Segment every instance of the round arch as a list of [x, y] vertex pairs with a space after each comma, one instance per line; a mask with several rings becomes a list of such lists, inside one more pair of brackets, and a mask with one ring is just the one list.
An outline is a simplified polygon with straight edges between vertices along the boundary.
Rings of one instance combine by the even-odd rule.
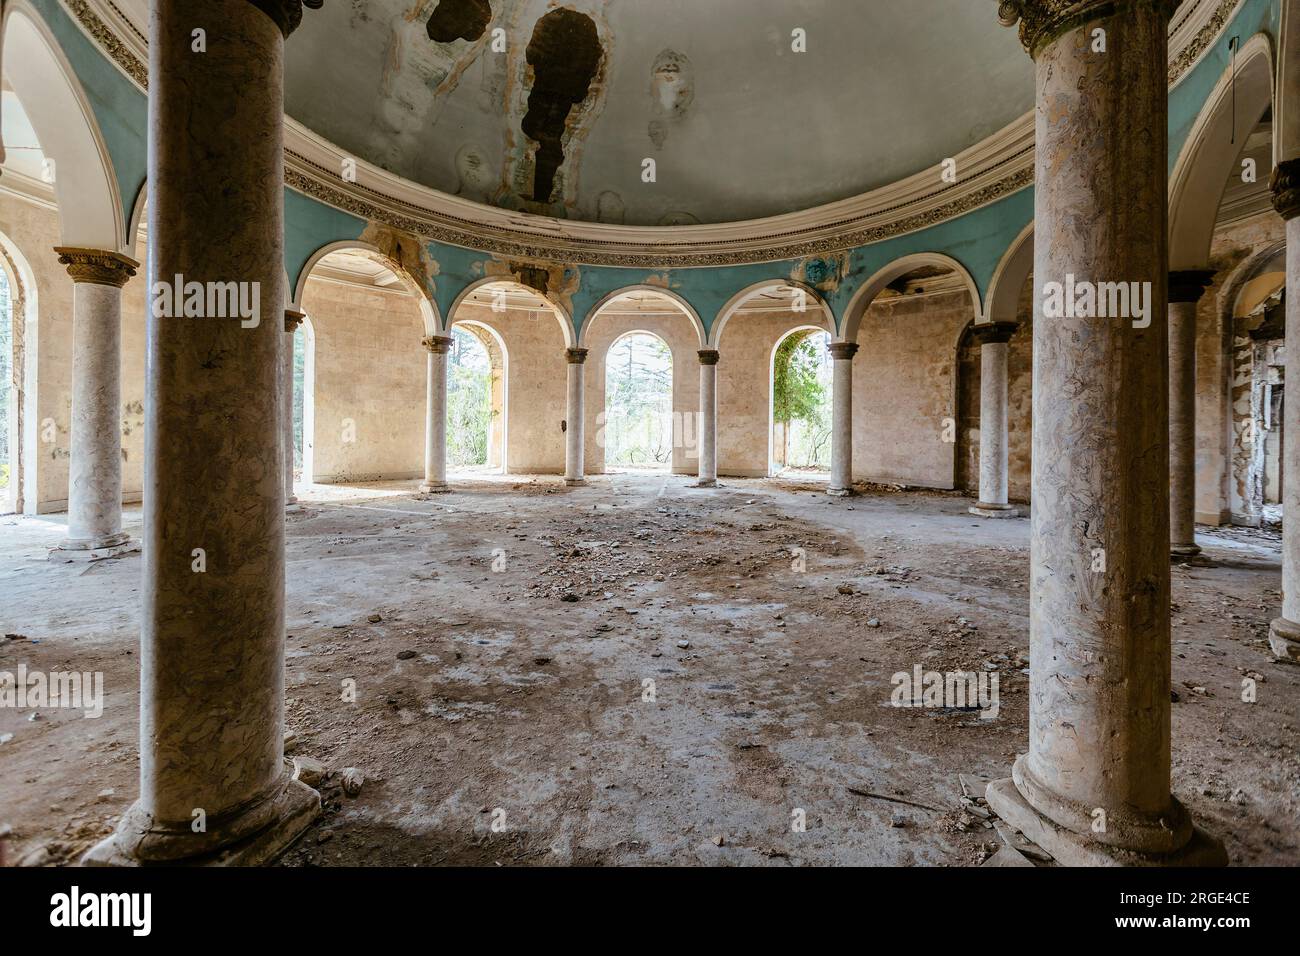
[[1020, 298], [1025, 284], [1033, 270], [1034, 250], [1034, 225], [1031, 221], [1008, 248], [999, 262], [991, 280], [986, 298], [982, 316], [977, 316], [975, 321], [1016, 321]]
[[768, 477], [776, 477], [778, 473], [775, 468], [774, 443], [775, 425], [775, 366], [777, 354], [783, 343], [800, 332], [825, 333], [834, 341], [834, 332], [833, 323], [830, 328], [819, 325], [806, 323], [791, 328], [782, 333], [773, 345], [769, 355], [768, 366], [768, 398], [767, 402], [768, 416], [768, 446], [767, 467]]
[[[0, 513], [7, 511], [36, 513], [37, 463], [36, 395], [38, 315], [38, 288], [28, 260], [7, 235], [0, 233], [0, 266], [9, 286], [12, 329], [12, 342], [24, 342], [24, 361], [12, 371], [18, 386], [11, 393], [7, 421], [0, 421], [0, 428], [6, 429], [11, 467], [8, 487], [0, 499]], [[10, 383], [0, 383], [0, 388], [8, 388]], [[16, 348], [10, 359], [17, 360]]]
[[[676, 383], [676, 356], [671, 345], [663, 335], [646, 327], [636, 327], [621, 332], [608, 343], [601, 358], [602, 377], [607, 386], [610, 369], [610, 356], [620, 343], [630, 338], [641, 336], [653, 339], [662, 345], [667, 354], [667, 368], [668, 372], [667, 393], [669, 421], [667, 427], [669, 447], [666, 469], [670, 474], [673, 470], [675, 454], [674, 444], [679, 424], [673, 420], [673, 400]], [[599, 409], [601, 427], [608, 433], [610, 425], [610, 390], [604, 387], [602, 405]], [[610, 467], [610, 444], [607, 440], [603, 447], [602, 469], [607, 472]]]
[[498, 367], [494, 359], [499, 358], [500, 380], [500, 393], [499, 402], [494, 398], [491, 404], [500, 406], [500, 425], [495, 440], [489, 432], [488, 466], [492, 468], [492, 445], [499, 445], [499, 473], [509, 474], [508, 448], [509, 408], [509, 354], [504, 341], [498, 331], [487, 324], [474, 319], [456, 319], [453, 311], [450, 331], [459, 326], [467, 328], [487, 350], [490, 366]]
[[133, 237], [127, 235], [127, 226], [111, 157], [88, 100], [62, 50], [39, 14], [24, 0], [17, 0], [6, 5], [0, 32], [3, 50], [0, 54], [7, 75], [47, 158], [53, 162], [54, 188], [58, 203], [61, 245], [129, 253], [133, 251]]
[[436, 304], [427, 293], [422, 284], [416, 281], [400, 264], [384, 253], [374, 244], [359, 239], [332, 242], [320, 247], [312, 253], [298, 274], [297, 283], [293, 290], [290, 307], [303, 311], [301, 307], [307, 283], [314, 268], [331, 252], [360, 251], [372, 255], [380, 260], [396, 275], [401, 279], [403, 284], [417, 299], [421, 313], [425, 334], [430, 336], [440, 334], [443, 326]]
[[656, 294], [672, 301], [690, 322], [697, 336], [700, 349], [707, 348], [708, 337], [698, 313], [688, 301], [678, 294], [661, 286], [646, 284], [634, 284], [619, 288], [602, 297], [589, 311], [584, 319], [578, 338], [578, 347], [586, 347], [588, 332], [594, 321], [609, 304], [634, 292], [644, 292]]
[[945, 254], [925, 252], [908, 255], [893, 261], [875, 273], [855, 293], [846, 309], [842, 333], [838, 341], [856, 341], [862, 318], [876, 296], [896, 279], [918, 268], [925, 266], [935, 266], [954, 271], [964, 280], [974, 308], [976, 321], [980, 319], [981, 301], [978, 286], [969, 272], [959, 261]]
[[462, 303], [478, 289], [489, 285], [498, 284], [525, 291], [537, 296], [547, 303], [561, 328], [566, 348], [571, 348], [574, 344], [573, 326], [569, 313], [549, 297], [526, 285], [512, 278], [498, 276], [479, 279], [462, 289], [453, 302], [448, 312], [448, 329], [457, 322], [456, 315]]
[[728, 322], [746, 301], [766, 291], [792, 288], [804, 292], [810, 304], [814, 303], [822, 321], [823, 326], [799, 326], [801, 327], [818, 327], [827, 332], [834, 338], [836, 328], [835, 317], [829, 305], [815, 289], [801, 282], [782, 279], [773, 279], [752, 284], [739, 291], [724, 304], [713, 324], [709, 337], [710, 346], [715, 349], [719, 348], [723, 330]]
[[1225, 70], [1201, 110], [1178, 157], [1170, 177], [1169, 210], [1169, 269], [1174, 271], [1204, 268], [1208, 263], [1215, 222], [1225, 186], [1233, 172], [1247, 138], [1272, 102], [1273, 71], [1271, 47], [1267, 35], [1255, 34], [1237, 55], [1235, 75], [1232, 66]]

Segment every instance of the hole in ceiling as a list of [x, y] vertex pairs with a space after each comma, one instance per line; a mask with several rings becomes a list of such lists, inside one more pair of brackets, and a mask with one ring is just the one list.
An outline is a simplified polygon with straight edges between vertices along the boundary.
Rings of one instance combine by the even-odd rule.
[[479, 39], [486, 29], [492, 14], [489, 0], [441, 0], [426, 25], [427, 33], [431, 40], [445, 43], [460, 39], [471, 41]]
[[589, 17], [570, 9], [560, 8], [545, 15], [537, 23], [526, 51], [526, 59], [534, 78], [528, 101], [528, 109], [522, 121], [523, 133], [539, 144], [535, 159], [533, 199], [538, 202], [550, 202], [556, 174], [564, 159], [562, 139], [571, 108], [586, 98], [601, 59], [602, 51], [594, 21]]

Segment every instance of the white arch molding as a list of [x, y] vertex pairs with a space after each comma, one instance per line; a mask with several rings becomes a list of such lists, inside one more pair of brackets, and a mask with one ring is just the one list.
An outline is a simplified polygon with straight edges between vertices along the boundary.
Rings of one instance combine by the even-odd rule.
[[463, 302], [478, 289], [490, 285], [505, 285], [537, 296], [546, 302], [561, 328], [566, 349], [573, 347], [575, 341], [571, 317], [566, 309], [547, 296], [509, 276], [497, 276], [478, 279], [462, 289], [453, 302], [448, 312], [448, 329], [457, 322], [456, 315]]
[[976, 322], [1016, 321], [1021, 293], [1033, 269], [1034, 249], [1034, 224], [1032, 220], [1010, 245], [999, 262], [990, 283], [982, 314], [976, 317]]
[[363, 240], [356, 239], [331, 242], [318, 248], [308, 259], [300, 271], [292, 296], [285, 295], [291, 301], [287, 307], [303, 311], [302, 304], [306, 286], [315, 267], [332, 252], [357, 251], [371, 254], [382, 260], [402, 281], [403, 286], [414, 296], [418, 303], [426, 336], [441, 334], [443, 327], [437, 306], [424, 288], [403, 266], [372, 243]]
[[[1250, 38], [1236, 56], [1235, 81], [1232, 66], [1225, 70], [1204, 104], [1170, 175], [1169, 210], [1169, 267], [1171, 271], [1204, 268], [1208, 263], [1215, 222], [1226, 184], [1238, 165], [1246, 140], [1273, 100], [1273, 66], [1270, 39], [1262, 32]], [[1270, 171], [1257, 169], [1256, 174], [1264, 182]]]
[[[491, 338], [501, 355], [501, 379], [502, 383], [501, 418], [499, 433], [501, 466], [499, 474], [509, 474], [509, 408], [510, 400], [509, 377], [509, 354], [504, 341], [498, 331], [486, 323], [473, 319], [456, 319], [453, 311], [451, 325], [452, 331], [457, 326], [467, 326], [483, 332]], [[489, 366], [491, 363], [491, 355], [489, 351]]]
[[54, 187], [59, 209], [61, 245], [133, 254], [133, 236], [129, 236], [110, 154], [80, 83], [58, 44], [39, 14], [24, 0], [6, 2], [0, 32], [4, 48], [0, 56], [7, 76], [31, 123], [45, 156], [54, 162]]
[[748, 300], [766, 291], [781, 288], [798, 288], [806, 294], [809, 307], [808, 311], [810, 320], [820, 317], [821, 326], [799, 326], [801, 327], [817, 327], [827, 332], [834, 338], [836, 333], [835, 317], [830, 307], [818, 292], [812, 287], [804, 283], [787, 279], [772, 279], [754, 283], [739, 291], [728, 300], [719, 312], [709, 334], [710, 348], [719, 349], [723, 330], [728, 322]]
[[842, 332], [837, 341], [856, 342], [863, 316], [876, 297], [894, 280], [918, 268], [925, 266], [935, 266], [953, 271], [963, 279], [972, 302], [976, 322], [981, 320], [981, 299], [977, 284], [964, 265], [954, 258], [942, 253], [923, 252], [905, 256], [893, 261], [875, 273], [859, 288], [850, 301], [845, 313]]
[[661, 286], [641, 283], [625, 286], [609, 293], [600, 299], [589, 311], [583, 322], [578, 338], [578, 347], [586, 347], [588, 331], [605, 308], [614, 301], [635, 292], [644, 292], [657, 294], [672, 301], [691, 324], [696, 334], [699, 349], [707, 348], [708, 337], [698, 312], [687, 300], [677, 293]]

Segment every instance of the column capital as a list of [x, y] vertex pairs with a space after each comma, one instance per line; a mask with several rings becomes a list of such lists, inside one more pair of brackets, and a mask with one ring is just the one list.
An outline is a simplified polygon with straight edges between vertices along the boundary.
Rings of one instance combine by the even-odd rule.
[[427, 336], [421, 339], [421, 344], [431, 353], [445, 354], [449, 352], [453, 341], [452, 337], [446, 336], [435, 335], [433, 336]]
[[701, 365], [707, 365], [712, 366], [718, 364], [720, 354], [718, 350], [714, 349], [700, 349], [697, 353]]
[[120, 288], [136, 273], [140, 263], [120, 253], [77, 247], [55, 247], [54, 251], [59, 255], [59, 262], [64, 265], [75, 283], [87, 283], [113, 286]]
[[1285, 221], [1300, 216], [1300, 157], [1279, 162], [1273, 169], [1270, 180], [1271, 197], [1274, 208]]
[[319, 9], [323, 6], [324, 0], [250, 0], [253, 6], [260, 10], [273, 20], [286, 39], [300, 25], [303, 15], [303, 8]]
[[566, 348], [565, 353], [566, 361], [570, 364], [584, 364], [589, 350], [585, 348]]
[[1168, 303], [1195, 303], [1200, 299], [1204, 291], [1212, 282], [1215, 274], [1214, 270], [1178, 270], [1169, 272], [1168, 281]]
[[1002, 344], [1008, 342], [1019, 326], [1017, 322], [1003, 320], [999, 321], [976, 323], [970, 326], [971, 333], [974, 338], [981, 346], [989, 344]]
[[1124, 8], [1149, 7], [1162, 14], [1166, 21], [1170, 18], [1181, 0], [1000, 0], [998, 10], [999, 22], [1007, 28], [1019, 24], [1019, 37], [1027, 53], [1034, 59], [1042, 48], [1069, 30], [1098, 19], [1114, 15]]
[[826, 346], [833, 360], [852, 360], [859, 348], [857, 342], [838, 341], [833, 341]]
[[297, 309], [286, 308], [284, 314], [284, 331], [289, 334], [294, 334], [306, 317], [306, 313]]

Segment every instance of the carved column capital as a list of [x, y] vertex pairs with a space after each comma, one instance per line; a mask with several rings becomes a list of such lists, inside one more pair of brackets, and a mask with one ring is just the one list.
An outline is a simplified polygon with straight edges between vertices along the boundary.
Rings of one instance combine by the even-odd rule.
[[700, 349], [697, 354], [701, 365], [717, 365], [719, 360], [720, 354], [718, 350], [714, 349]]
[[454, 340], [449, 336], [442, 336], [437, 335], [422, 337], [421, 344], [431, 353], [445, 354], [449, 352]]
[[284, 331], [289, 334], [295, 333], [298, 328], [306, 317], [306, 313], [295, 309], [285, 309], [284, 316]]
[[570, 364], [584, 364], [588, 354], [588, 349], [584, 348], [567, 348], [565, 351], [566, 361]]
[[1270, 180], [1271, 197], [1274, 208], [1285, 221], [1300, 216], [1300, 158], [1280, 161], [1273, 169]]
[[994, 321], [974, 324], [970, 327], [971, 335], [981, 346], [989, 344], [1002, 344], [1008, 342], [1018, 327], [1018, 323], [1010, 321]]
[[856, 342], [839, 341], [830, 343], [827, 347], [830, 354], [833, 360], [851, 360], [855, 355], [859, 348]]
[[1215, 274], [1213, 270], [1178, 270], [1169, 272], [1168, 281], [1168, 303], [1194, 303], [1200, 299], [1204, 291], [1212, 282]]
[[138, 262], [120, 253], [77, 247], [55, 247], [54, 251], [58, 254], [60, 264], [65, 265], [74, 282], [108, 285], [120, 288], [135, 274], [139, 266]]
[[303, 15], [303, 8], [320, 9], [323, 5], [324, 0], [249, 0], [253, 5], [272, 19], [279, 28], [286, 39], [300, 25]]
[[1182, 0], [1000, 0], [998, 10], [999, 21], [1003, 26], [1012, 27], [1018, 23], [1021, 43], [1031, 57], [1035, 57], [1042, 48], [1069, 30], [1100, 18], [1113, 15], [1125, 7], [1154, 7], [1167, 21]]

